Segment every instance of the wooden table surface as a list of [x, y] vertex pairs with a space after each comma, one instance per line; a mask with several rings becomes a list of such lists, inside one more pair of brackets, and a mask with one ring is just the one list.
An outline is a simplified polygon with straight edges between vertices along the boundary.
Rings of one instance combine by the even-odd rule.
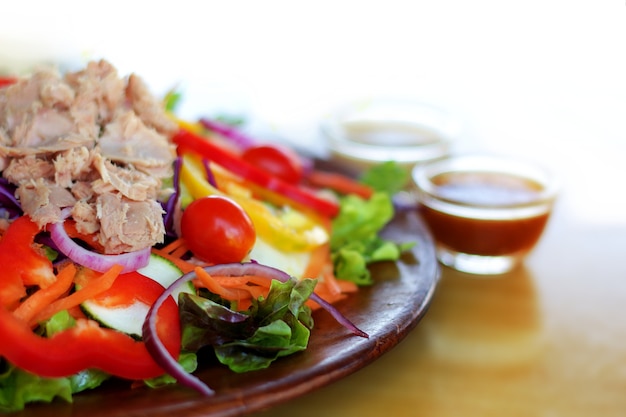
[[[132, 71], [144, 76], [159, 91], [166, 91], [185, 77], [190, 83], [185, 97], [190, 115], [195, 106], [205, 114], [212, 109], [251, 108], [257, 116], [299, 142], [314, 130], [300, 124], [349, 99], [381, 93], [411, 95], [451, 106], [469, 120], [478, 140], [466, 147], [531, 156], [552, 167], [563, 177], [563, 190], [543, 238], [521, 268], [497, 278], [480, 279], [445, 269], [430, 309], [418, 326], [396, 347], [366, 368], [330, 385], [260, 413], [254, 417], [439, 417], [532, 416], [549, 417], [626, 416], [626, 135], [624, 1], [533, 0], [522, 2], [498, 2], [493, 0], [420, 2], [312, 2], [307, 6], [294, 2], [226, 2], [201, 9], [192, 1], [168, 3], [125, 2], [122, 14], [119, 7], [100, 7], [98, 17], [74, 0], [53, 2], [13, 1], [0, 28], [0, 62], [8, 70], [47, 59], [58, 60], [102, 54], [125, 74]], [[110, 30], [111, 21], [118, 27], [132, 27], [147, 35], [144, 42], [129, 42], [128, 30]], [[140, 19], [148, 9], [150, 19]]]
[[[508, 274], [490, 278], [467, 275], [445, 268], [429, 311], [413, 332], [394, 349], [366, 368], [336, 383], [261, 413], [258, 417], [325, 416], [357, 417], [402, 416], [624, 416], [626, 411], [626, 212], [620, 207], [626, 199], [615, 193], [624, 193], [626, 164], [620, 161], [626, 154], [625, 144], [607, 144], [608, 155], [591, 155], [582, 147], [551, 159], [552, 167], [560, 171], [565, 180], [561, 196], [542, 240], [521, 267]], [[597, 179], [599, 186], [590, 188]]]

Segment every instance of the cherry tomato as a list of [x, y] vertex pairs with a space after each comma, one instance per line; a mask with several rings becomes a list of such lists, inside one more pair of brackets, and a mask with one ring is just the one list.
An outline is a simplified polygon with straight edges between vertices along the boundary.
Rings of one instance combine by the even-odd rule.
[[239, 262], [251, 251], [256, 239], [256, 234], [252, 221], [246, 212], [235, 202], [227, 197], [214, 195], [194, 200], [184, 209], [181, 220], [181, 232], [187, 246], [196, 257], [206, 262], [213, 264]]
[[242, 154], [242, 159], [250, 163], [272, 175], [277, 177], [288, 183], [296, 184], [301, 181], [303, 174], [303, 167], [297, 154], [289, 148], [278, 145], [272, 145], [266, 144], [251, 147], [245, 150]]

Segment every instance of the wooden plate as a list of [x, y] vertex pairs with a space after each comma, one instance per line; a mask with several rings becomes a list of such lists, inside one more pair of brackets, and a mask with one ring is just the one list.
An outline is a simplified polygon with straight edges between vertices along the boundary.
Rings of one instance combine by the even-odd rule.
[[348, 375], [367, 365], [395, 346], [414, 328], [425, 313], [430, 302], [439, 277], [439, 270], [432, 241], [419, 217], [413, 211], [398, 214], [385, 231], [386, 236], [399, 242], [416, 241], [413, 250], [396, 263], [380, 263], [371, 268], [376, 283], [336, 305], [346, 316], [369, 335], [369, 339], [353, 336], [324, 311], [319, 311], [314, 314], [315, 324], [308, 349], [304, 352], [280, 359], [265, 370], [242, 374], [237, 374], [218, 364], [203, 364], [197, 375], [217, 391], [214, 397], [201, 397], [195, 392], [179, 386], [170, 386], [159, 389], [131, 388], [126, 381], [110, 381], [98, 389], [75, 396], [73, 405], [58, 400], [51, 404], [33, 404], [28, 406], [24, 414], [32, 417], [57, 416], [118, 416], [185, 417], [209, 415], [222, 417], [237, 416], [265, 409], [304, 394]]

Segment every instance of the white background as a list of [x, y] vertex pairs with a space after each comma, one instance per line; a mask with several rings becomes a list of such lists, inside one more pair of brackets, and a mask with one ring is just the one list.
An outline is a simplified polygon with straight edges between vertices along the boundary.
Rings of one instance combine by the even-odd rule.
[[[158, 95], [179, 84], [185, 94], [181, 115], [190, 118], [219, 111], [244, 114], [268, 128], [259, 135], [275, 134], [288, 141], [312, 144], [319, 140], [318, 123], [327, 112], [348, 100], [387, 95], [409, 97], [443, 106], [452, 112], [465, 126], [458, 148], [520, 154], [559, 167], [566, 187], [579, 192], [563, 194], [576, 207], [576, 199], [598, 198], [599, 210], [575, 213], [586, 221], [626, 223], [624, 188], [626, 157], [626, 5], [624, 0], [552, 0], [502, 1], [488, 0], [394, 1], [136, 1], [21, 1], [3, 4], [0, 28], [0, 71], [26, 71], [36, 62], [51, 61], [75, 68], [87, 59], [105, 57], [123, 74], [138, 72]], [[602, 160], [603, 174], [590, 176], [586, 170], [589, 160]]]

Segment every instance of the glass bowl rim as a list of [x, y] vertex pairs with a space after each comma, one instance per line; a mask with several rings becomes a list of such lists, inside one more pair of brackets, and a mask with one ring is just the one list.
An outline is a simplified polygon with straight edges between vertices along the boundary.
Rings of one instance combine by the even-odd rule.
[[[472, 153], [468, 154], [451, 155], [447, 157], [415, 166], [412, 170], [411, 177], [418, 195], [418, 200], [422, 201], [427, 198], [444, 202], [450, 205], [472, 208], [487, 208], [491, 210], [524, 208], [538, 206], [553, 203], [560, 189], [560, 181], [556, 174], [545, 166], [533, 161], [516, 156], [484, 153]], [[483, 204], [463, 202], [453, 198], [448, 198], [438, 193], [437, 186], [430, 180], [433, 176], [451, 172], [501, 173], [529, 179], [537, 182], [543, 187], [534, 199], [523, 203], [499, 204]]]

